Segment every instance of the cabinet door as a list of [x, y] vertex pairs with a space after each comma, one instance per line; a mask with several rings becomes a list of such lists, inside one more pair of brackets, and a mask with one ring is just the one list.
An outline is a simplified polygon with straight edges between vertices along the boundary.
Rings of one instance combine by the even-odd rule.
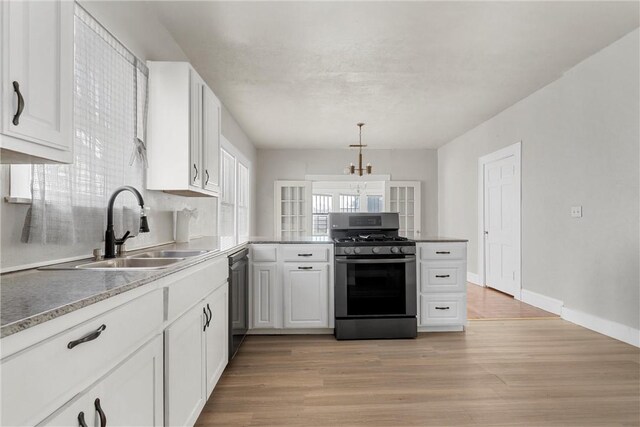
[[253, 328], [275, 328], [279, 327], [278, 320], [280, 311], [278, 301], [277, 276], [277, 265], [273, 263], [266, 264], [258, 263], [252, 264], [252, 282], [251, 280], [253, 305], [252, 318]]
[[202, 157], [202, 120], [204, 83], [198, 74], [192, 69], [189, 70], [190, 92], [190, 120], [189, 153], [190, 165], [189, 169], [190, 177], [190, 186], [200, 189], [203, 184]]
[[328, 303], [329, 291], [328, 264], [312, 264], [286, 264], [283, 270], [284, 280], [284, 328], [301, 328], [328, 327]]
[[276, 181], [274, 184], [274, 199], [275, 203], [274, 212], [275, 222], [274, 226], [275, 234], [278, 238], [288, 239], [308, 236], [312, 235], [312, 185], [311, 181]]
[[210, 320], [205, 332], [206, 348], [206, 371], [207, 397], [211, 394], [224, 370], [228, 361], [228, 335], [229, 331], [228, 324], [229, 319], [228, 308], [228, 283], [220, 287], [209, 296], [205, 300], [207, 310], [210, 316]]
[[205, 338], [204, 329], [206, 322], [205, 312], [206, 306], [201, 303], [195, 306], [172, 324], [165, 331], [165, 425], [176, 426], [193, 425], [206, 401], [205, 376]]
[[387, 181], [385, 184], [385, 195], [384, 199], [386, 212], [397, 212], [399, 215], [399, 234], [410, 239], [418, 239], [421, 235], [421, 186], [419, 181]]
[[[73, 131], [73, 66], [74, 2], [57, 0], [59, 1], [13, 1], [0, 3], [2, 26], [2, 129], [2, 133], [14, 138], [0, 137], [0, 145], [10, 150], [58, 162], [72, 163]], [[21, 114], [17, 117], [19, 93], [24, 102]]]
[[220, 191], [219, 184], [220, 148], [220, 137], [221, 105], [219, 100], [209, 88], [205, 86], [203, 97], [203, 185], [204, 189], [217, 193]]
[[79, 416], [83, 418], [87, 426], [100, 426], [95, 400], [99, 398], [99, 406], [106, 418], [107, 425], [114, 426], [163, 426], [163, 343], [162, 336], [159, 335], [117, 367], [95, 386], [91, 388], [43, 423], [49, 426], [67, 426], [80, 425]]

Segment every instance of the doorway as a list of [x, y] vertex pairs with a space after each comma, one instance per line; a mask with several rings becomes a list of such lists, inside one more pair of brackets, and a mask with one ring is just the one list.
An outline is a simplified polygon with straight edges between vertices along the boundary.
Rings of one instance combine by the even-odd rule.
[[480, 283], [521, 300], [521, 141], [493, 153], [480, 157], [478, 161], [479, 185], [478, 191], [479, 241], [479, 273]]

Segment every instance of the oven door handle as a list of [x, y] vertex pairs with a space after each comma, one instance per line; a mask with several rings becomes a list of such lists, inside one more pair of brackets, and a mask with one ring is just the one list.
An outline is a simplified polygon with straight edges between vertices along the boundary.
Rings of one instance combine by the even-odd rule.
[[409, 256], [404, 258], [382, 259], [349, 259], [335, 258], [335, 262], [339, 263], [356, 264], [389, 264], [410, 263], [415, 262], [416, 259], [415, 256]]

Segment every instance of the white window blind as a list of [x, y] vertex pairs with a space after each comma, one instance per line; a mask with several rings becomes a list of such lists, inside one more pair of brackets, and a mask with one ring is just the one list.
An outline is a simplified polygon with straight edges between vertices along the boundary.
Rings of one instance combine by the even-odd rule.
[[221, 194], [219, 206], [219, 234], [221, 238], [238, 242], [247, 241], [249, 234], [250, 224], [250, 163], [224, 138], [221, 153]]
[[[142, 190], [144, 186], [145, 149], [143, 144], [147, 101], [147, 67], [123, 46], [82, 8], [76, 4], [75, 28], [74, 109], [74, 162], [70, 165], [32, 165], [32, 204], [26, 218], [22, 240], [27, 242], [68, 244], [83, 241], [101, 241], [103, 237], [108, 196], [119, 186], [130, 185]], [[122, 196], [119, 200], [119, 207], [126, 205], [134, 208], [116, 211], [116, 232], [121, 235], [126, 229], [137, 235], [139, 216], [135, 201]]]
[[236, 173], [235, 162], [235, 158], [226, 149], [221, 149], [221, 187], [220, 210], [220, 228], [219, 232], [221, 237], [235, 237], [236, 233], [235, 208], [236, 195], [235, 182]]
[[250, 222], [249, 201], [250, 194], [249, 189], [249, 171], [248, 167], [238, 161], [237, 164], [237, 173], [238, 177], [237, 184], [237, 214], [238, 228], [237, 232], [239, 241], [246, 241], [249, 236], [249, 220]]

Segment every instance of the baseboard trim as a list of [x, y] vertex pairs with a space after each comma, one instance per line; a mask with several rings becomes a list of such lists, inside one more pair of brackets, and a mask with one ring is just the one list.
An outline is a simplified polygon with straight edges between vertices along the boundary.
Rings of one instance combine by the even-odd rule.
[[460, 332], [464, 331], [464, 325], [452, 325], [450, 326], [418, 326], [418, 333], [427, 332]]
[[563, 308], [563, 301], [543, 295], [526, 289], [521, 289], [521, 301], [533, 306], [557, 315], [561, 315]]
[[578, 325], [626, 343], [640, 348], [640, 330], [615, 322], [569, 308], [563, 306], [561, 317], [566, 320]]
[[255, 329], [252, 329], [247, 332], [248, 335], [306, 335], [327, 334], [331, 334], [335, 333], [333, 328], [306, 328], [292, 329], [270, 328], [259, 328]]
[[467, 272], [467, 282], [474, 284], [474, 285], [483, 286], [480, 282], [479, 276], [476, 274], [475, 273]]

